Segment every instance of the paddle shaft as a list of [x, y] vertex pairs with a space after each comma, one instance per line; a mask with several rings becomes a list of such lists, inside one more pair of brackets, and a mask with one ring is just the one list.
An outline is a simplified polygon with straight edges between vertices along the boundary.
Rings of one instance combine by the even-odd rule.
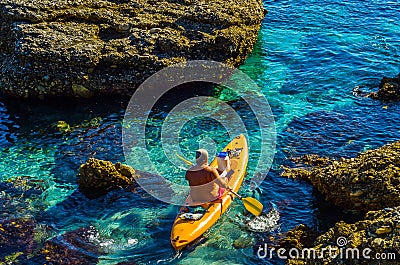
[[179, 158], [187, 164], [187, 165], [191, 166], [194, 164], [192, 162], [188, 160], [176, 153], [176, 154], [178, 157]]
[[228, 189], [228, 191], [235, 195], [237, 197], [242, 200], [243, 199], [242, 196], [237, 193], [231, 189]]

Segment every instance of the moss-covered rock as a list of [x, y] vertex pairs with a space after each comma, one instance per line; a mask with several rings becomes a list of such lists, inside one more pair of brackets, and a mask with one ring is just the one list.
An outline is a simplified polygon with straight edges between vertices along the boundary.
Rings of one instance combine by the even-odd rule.
[[295, 179], [298, 178], [308, 181], [315, 187], [325, 196], [326, 200], [346, 209], [362, 211], [377, 210], [400, 205], [400, 142], [395, 142], [377, 149], [368, 151], [359, 155], [355, 158], [335, 160], [327, 158], [321, 158], [317, 156], [305, 156], [306, 163], [303, 168], [285, 168], [283, 176]]
[[105, 94], [123, 94], [131, 95], [136, 87], [152, 74], [164, 67], [180, 62], [197, 59], [214, 60], [236, 66], [243, 62], [255, 43], [260, 25], [265, 13], [261, 0], [187, 1], [166, 0], [162, 1], [145, 0], [133, 1], [123, 1], [103, 0], [99, 1], [85, 0], [70, 2], [62, 0], [45, 0], [40, 2], [29, 0], [0, 0], [0, 87], [6, 95], [22, 98], [44, 98], [50, 96], [64, 96], [85, 98]]
[[110, 191], [118, 188], [131, 186], [136, 184], [135, 179], [139, 177], [139, 176], [134, 169], [126, 165], [119, 163], [114, 164], [109, 161], [99, 160], [91, 157], [88, 161], [79, 168], [78, 177], [79, 190], [89, 198], [96, 198], [106, 194]]

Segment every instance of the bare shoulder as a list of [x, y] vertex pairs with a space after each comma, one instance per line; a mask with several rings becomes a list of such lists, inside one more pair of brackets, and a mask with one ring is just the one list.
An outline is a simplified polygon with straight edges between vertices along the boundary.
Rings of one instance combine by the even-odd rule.
[[216, 168], [210, 166], [207, 166], [203, 168], [208, 172], [215, 174], [218, 176], [218, 172]]

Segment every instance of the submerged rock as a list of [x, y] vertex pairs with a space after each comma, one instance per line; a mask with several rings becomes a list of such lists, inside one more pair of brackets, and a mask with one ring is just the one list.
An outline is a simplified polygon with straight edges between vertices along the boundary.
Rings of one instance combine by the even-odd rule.
[[68, 134], [78, 129], [87, 129], [100, 126], [100, 125], [102, 122], [102, 118], [98, 117], [97, 117], [90, 120], [85, 120], [81, 123], [76, 125], [71, 125], [65, 121], [63, 120], [57, 121], [57, 122], [54, 127], [61, 133], [64, 134]]
[[103, 250], [102, 239], [98, 231], [92, 226], [70, 231], [62, 235], [54, 237], [48, 241], [55, 233], [52, 228], [42, 223], [38, 223], [33, 219], [10, 219], [8, 220], [0, 220], [0, 264], [97, 264], [99, 256], [107, 253]]
[[152, 74], [165, 67], [180, 62], [197, 59], [219, 61], [234, 66], [240, 65], [251, 51], [256, 40], [261, 22], [265, 15], [262, 0], [186, 1], [169, 0], [163, 1], [142, 0], [136, 1], [117, 1], [107, 0], [95, 1], [85, 0], [77, 2], [45, 0], [40, 2], [29, 0], [0, 0], [0, 85], [0, 89], [4, 94], [20, 98], [39, 98], [64, 96], [86, 98], [103, 94], [123, 94], [131, 95], [136, 87]]
[[10, 178], [3, 182], [0, 182], [0, 202], [3, 208], [0, 214], [0, 219], [16, 218], [23, 217], [31, 217], [35, 215], [35, 213], [45, 210], [47, 206], [43, 201], [43, 193], [49, 186], [42, 180], [27, 176], [18, 176]]
[[78, 178], [79, 190], [87, 197], [91, 199], [100, 197], [106, 194], [110, 191], [118, 188], [131, 186], [136, 183], [135, 178], [138, 178], [139, 176], [134, 169], [129, 166], [119, 163], [114, 164], [109, 161], [99, 160], [94, 158], [90, 158], [86, 163], [81, 165], [79, 169]]
[[81, 228], [64, 234], [46, 242], [40, 252], [43, 259], [51, 264], [97, 264], [99, 255], [105, 254], [98, 240], [99, 234], [97, 230], [93, 227], [86, 228]]
[[400, 74], [396, 77], [392, 78], [384, 77], [381, 81], [380, 83], [378, 92], [373, 92], [368, 95], [368, 97], [370, 97], [374, 99], [378, 99], [384, 101], [399, 101], [400, 99]]
[[[307, 247], [315, 250], [315, 259], [312, 254], [304, 259], [294, 259], [288, 260], [287, 264], [400, 264], [400, 207], [388, 208], [378, 211], [372, 211], [367, 213], [364, 220], [352, 224], [348, 224], [344, 222], [339, 222], [325, 233], [317, 237], [313, 245]], [[302, 246], [295, 246], [300, 250], [305, 248]], [[378, 231], [385, 231], [383, 234]]]
[[[12, 219], [8, 220], [0, 220], [0, 261], [4, 261], [7, 259], [20, 257], [18, 258], [20, 259], [33, 252], [37, 245], [36, 241], [34, 239], [34, 230], [36, 226], [36, 222], [31, 219]], [[24, 254], [18, 255], [16, 254], [21, 252]]]
[[375, 150], [371, 150], [361, 154], [354, 158], [335, 160], [313, 156], [306, 157], [306, 162], [312, 166], [305, 165], [303, 168], [286, 168], [282, 176], [294, 179], [298, 178], [308, 181], [315, 187], [325, 196], [326, 200], [346, 209], [362, 211], [376, 210], [400, 205], [400, 141], [384, 146]]

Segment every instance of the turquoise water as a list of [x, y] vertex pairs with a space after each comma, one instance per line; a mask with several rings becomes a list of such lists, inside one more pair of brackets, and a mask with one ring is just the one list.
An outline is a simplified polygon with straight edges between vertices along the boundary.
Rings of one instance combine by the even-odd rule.
[[[362, 151], [375, 148], [400, 138], [400, 106], [395, 103], [382, 103], [352, 95], [352, 89], [357, 86], [366, 91], [376, 90], [381, 78], [385, 76], [394, 77], [400, 72], [400, 3], [395, 1], [264, 1], [269, 13], [264, 20], [255, 49], [240, 69], [254, 79], [268, 100], [274, 115], [277, 134], [277, 150], [272, 168], [261, 186], [262, 194], [257, 196], [265, 205], [270, 201], [278, 204], [281, 216], [279, 229], [273, 232], [286, 231], [301, 223], [323, 230], [334, 219], [321, 210], [315, 192], [308, 184], [279, 178], [280, 165], [291, 165], [290, 158], [310, 153], [334, 157], [351, 157]], [[126, 102], [64, 103], [56, 102], [48, 106], [4, 101], [0, 105], [0, 155], [1, 181], [16, 176], [28, 175], [33, 179], [44, 180], [46, 190], [32, 201], [19, 199], [13, 204], [7, 204], [7, 218], [28, 216], [53, 227], [50, 237], [83, 227], [93, 226], [100, 232], [91, 240], [103, 250], [92, 254], [99, 257], [99, 264], [115, 264], [122, 261], [134, 261], [140, 264], [253, 264], [264, 263], [279, 264], [278, 260], [257, 260], [254, 250], [269, 234], [248, 232], [243, 223], [247, 220], [240, 202], [235, 202], [230, 209], [195, 248], [184, 251], [178, 258], [169, 243], [169, 232], [178, 207], [162, 203], [143, 192], [113, 192], [102, 198], [89, 201], [77, 191], [76, 176], [79, 166], [91, 157], [113, 161], [124, 161], [121, 143], [121, 128]], [[147, 133], [147, 141], [152, 159], [158, 162], [161, 173], [171, 179], [180, 180], [184, 169], [170, 166], [160, 154], [159, 127], [174, 101], [179, 101], [183, 95], [168, 99], [154, 110], [148, 125], [155, 129]], [[226, 130], [210, 119], [194, 119], [182, 129], [181, 146], [183, 150], [194, 150], [205, 137], [215, 140], [217, 150], [228, 142]], [[258, 128], [249, 109], [240, 100], [229, 102], [241, 115], [250, 135], [251, 158], [257, 157], [259, 138]], [[77, 126], [70, 134], [61, 134], [54, 126], [60, 119]], [[232, 245], [237, 238], [251, 239], [245, 249], [235, 249]], [[230, 100], [230, 92], [217, 90], [212, 93], [216, 98]], [[240, 191], [245, 195], [253, 195], [248, 179]], [[249, 176], [254, 173], [255, 164], [253, 158], [248, 165]]]

